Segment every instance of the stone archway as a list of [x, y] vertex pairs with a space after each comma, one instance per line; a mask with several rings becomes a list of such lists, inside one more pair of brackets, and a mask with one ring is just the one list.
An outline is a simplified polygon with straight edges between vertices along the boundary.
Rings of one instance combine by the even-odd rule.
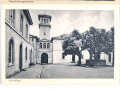
[[41, 58], [41, 64], [46, 63], [48, 64], [48, 54], [46, 53], [42, 53]]

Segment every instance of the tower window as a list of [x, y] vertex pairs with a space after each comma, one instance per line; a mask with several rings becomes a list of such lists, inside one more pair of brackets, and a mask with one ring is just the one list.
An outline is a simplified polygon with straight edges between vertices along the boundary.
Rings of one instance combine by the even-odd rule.
[[43, 48], [46, 48], [46, 43], [44, 43], [43, 46]]
[[47, 48], [50, 48], [50, 44], [48, 42], [47, 44]]
[[46, 19], [44, 19], [44, 23], [46, 23]]
[[41, 22], [43, 22], [43, 19], [41, 19]]
[[48, 19], [46, 19], [47, 21], [48, 24]]
[[12, 39], [10, 39], [9, 44], [9, 62], [8, 60], [9, 64], [10, 65], [14, 64], [14, 44]]
[[44, 35], [46, 35], [46, 32], [44, 32]]
[[40, 48], [42, 48], [42, 43], [40, 43]]

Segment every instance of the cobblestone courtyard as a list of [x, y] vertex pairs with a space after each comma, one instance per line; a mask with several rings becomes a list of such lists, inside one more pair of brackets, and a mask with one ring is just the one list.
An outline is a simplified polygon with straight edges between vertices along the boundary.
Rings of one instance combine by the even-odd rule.
[[34, 79], [41, 78], [82, 78], [80, 79], [84, 78], [82, 79], [87, 78], [113, 78], [114, 76], [114, 67], [88, 67], [80, 66], [76, 66], [76, 63], [66, 63], [62, 64], [55, 64], [41, 65], [37, 64], [37, 65], [32, 66], [24, 71], [20, 72], [21, 73], [16, 74], [10, 78], [22, 78], [20, 79], [24, 78], [22, 79], [27, 78], [25, 79], [29, 78], [33, 79], [34, 77]]

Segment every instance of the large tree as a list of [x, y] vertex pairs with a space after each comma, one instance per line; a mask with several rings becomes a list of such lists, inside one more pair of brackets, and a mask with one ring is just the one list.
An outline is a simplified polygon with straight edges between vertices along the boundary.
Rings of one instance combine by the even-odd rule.
[[99, 60], [100, 58], [100, 53], [104, 51], [105, 47], [104, 45], [105, 41], [104, 37], [106, 32], [104, 29], [97, 29], [93, 27], [90, 27], [89, 31], [84, 32], [82, 35], [82, 42], [83, 46], [82, 44], [82, 50], [87, 49], [89, 51], [90, 55], [90, 59], [91, 61], [93, 56], [94, 58], [94, 60]]
[[72, 56], [72, 62], [75, 62], [75, 55], [78, 55], [79, 53], [79, 45], [76, 44], [75, 41], [81, 39], [81, 35], [78, 31], [78, 30], [75, 29], [63, 42], [62, 46], [65, 54], [68, 55], [66, 54], [71, 54]]
[[106, 31], [105, 37], [105, 41], [106, 41], [104, 45], [105, 45], [105, 50], [104, 51], [107, 55], [108, 53], [109, 59], [110, 61], [111, 59], [111, 51], [113, 55], [113, 59], [112, 57], [113, 61], [112, 65], [114, 66], [114, 27], [112, 27], [107, 33]]

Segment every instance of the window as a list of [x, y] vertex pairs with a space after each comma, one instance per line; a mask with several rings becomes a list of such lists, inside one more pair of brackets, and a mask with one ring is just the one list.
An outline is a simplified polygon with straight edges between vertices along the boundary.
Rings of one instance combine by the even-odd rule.
[[47, 48], [50, 48], [50, 44], [48, 42], [47, 44]]
[[28, 25], [26, 23], [26, 38], [28, 38]]
[[33, 37], [32, 39], [32, 43], [34, 41]]
[[21, 14], [20, 21], [20, 30], [23, 36], [23, 16]]
[[65, 59], [65, 56], [63, 52], [62, 55], [62, 59]]
[[40, 43], [40, 48], [42, 48], [42, 43]]
[[46, 19], [44, 19], [44, 23], [46, 23]]
[[10, 23], [14, 28], [15, 26], [15, 10], [10, 10]]
[[46, 48], [46, 43], [44, 43], [43, 46], [43, 48]]
[[25, 53], [25, 58], [27, 62], [27, 48], [26, 46]]
[[46, 32], [44, 32], [44, 35], [46, 35]]
[[43, 23], [43, 19], [41, 19], [41, 23]]
[[48, 23], [48, 19], [46, 19], [47, 21], [46, 22]]
[[9, 44], [9, 62], [8, 60], [9, 64], [9, 65], [13, 65], [14, 63], [14, 44], [12, 39], [10, 39]]

